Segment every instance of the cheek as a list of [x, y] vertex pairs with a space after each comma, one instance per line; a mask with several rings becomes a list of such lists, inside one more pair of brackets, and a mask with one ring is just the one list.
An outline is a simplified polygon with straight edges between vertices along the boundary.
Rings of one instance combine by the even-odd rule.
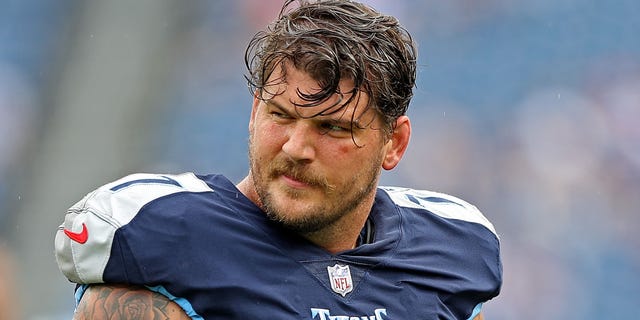
[[341, 145], [337, 148], [336, 149], [336, 153], [340, 156], [345, 156], [352, 152], [356, 151], [354, 149], [353, 151], [353, 146], [345, 145]]
[[255, 127], [258, 134], [254, 134], [253, 139], [254, 147], [264, 151], [273, 150], [279, 150], [284, 142], [285, 141], [284, 136], [282, 129], [275, 125], [264, 124]]
[[[353, 170], [354, 167], [361, 167], [366, 158], [366, 154], [361, 152], [353, 143], [351, 140], [338, 141], [332, 140], [318, 146], [318, 157], [322, 159], [322, 162], [332, 168], [339, 168]], [[340, 169], [335, 171], [341, 171]]]

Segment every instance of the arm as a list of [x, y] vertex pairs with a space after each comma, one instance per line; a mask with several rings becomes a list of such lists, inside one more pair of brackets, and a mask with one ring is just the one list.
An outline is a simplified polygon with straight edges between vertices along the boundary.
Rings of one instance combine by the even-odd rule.
[[484, 320], [484, 318], [482, 314], [483, 313], [479, 313], [473, 320]]
[[186, 320], [191, 319], [177, 304], [161, 294], [148, 290], [142, 287], [122, 285], [92, 285], [85, 292], [80, 301], [74, 316], [73, 320], [98, 319], [124, 320], [129, 319], [152, 320], [160, 319], [177, 320]]

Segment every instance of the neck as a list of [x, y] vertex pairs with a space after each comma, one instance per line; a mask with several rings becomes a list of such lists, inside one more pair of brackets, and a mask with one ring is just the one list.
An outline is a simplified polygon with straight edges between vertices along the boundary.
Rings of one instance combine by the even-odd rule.
[[253, 185], [253, 181], [252, 180], [251, 175], [248, 175], [236, 185], [236, 188], [246, 197], [250, 200], [257, 206], [261, 208], [263, 207], [258, 195]]
[[347, 237], [343, 235], [338, 236], [340, 241], [330, 240], [326, 240], [326, 233], [316, 236], [315, 234], [311, 234], [301, 235], [308, 240], [322, 248], [328, 252], [332, 254], [336, 254], [345, 251], [350, 250], [355, 248], [357, 243], [358, 235], [354, 238], [355, 237]]
[[334, 223], [318, 231], [304, 234], [302, 236], [332, 254], [335, 254], [343, 251], [350, 250], [355, 248], [361, 232], [369, 215], [373, 203], [374, 195], [363, 201], [357, 209], [350, 214], [344, 216]]

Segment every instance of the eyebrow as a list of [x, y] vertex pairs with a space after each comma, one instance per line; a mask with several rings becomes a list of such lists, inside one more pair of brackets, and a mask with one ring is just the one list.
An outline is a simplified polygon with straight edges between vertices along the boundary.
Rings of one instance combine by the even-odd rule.
[[289, 114], [290, 113], [286, 108], [276, 101], [272, 99], [267, 99], [263, 100], [265, 103], [266, 104], [275, 107], [280, 110]]
[[[300, 117], [306, 119], [314, 119], [321, 122], [325, 121], [343, 127], [356, 129], [360, 128], [358, 125], [358, 119], [354, 119], [352, 122], [352, 118], [345, 117], [343, 112], [339, 118], [331, 118], [331, 115], [327, 115], [317, 114], [311, 117]], [[292, 115], [300, 116], [299, 113], [291, 111], [278, 102], [272, 99], [264, 100], [266, 104], [274, 107], [284, 113], [291, 116]], [[293, 109], [297, 108], [295, 105]], [[345, 110], [346, 113], [346, 107]]]

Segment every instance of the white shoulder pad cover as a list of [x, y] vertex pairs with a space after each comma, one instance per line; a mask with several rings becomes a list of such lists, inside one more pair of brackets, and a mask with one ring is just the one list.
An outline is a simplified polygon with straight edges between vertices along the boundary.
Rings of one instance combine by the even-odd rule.
[[55, 238], [55, 252], [58, 265], [63, 274], [72, 282], [84, 284], [97, 283], [103, 283], [103, 273], [110, 256], [112, 242], [117, 229], [129, 223], [144, 205], [156, 199], [173, 193], [184, 192], [208, 192], [212, 191], [207, 184], [191, 173], [186, 173], [178, 175], [165, 175], [140, 173], [130, 175], [101, 187], [87, 195], [68, 210], [63, 223], [58, 228]]
[[474, 206], [465, 201], [453, 196], [447, 194], [430, 191], [396, 187], [380, 187], [385, 190], [396, 204], [403, 207], [418, 208], [423, 208], [443, 218], [460, 220], [470, 222], [481, 224], [497, 236], [495, 229], [491, 222]]

